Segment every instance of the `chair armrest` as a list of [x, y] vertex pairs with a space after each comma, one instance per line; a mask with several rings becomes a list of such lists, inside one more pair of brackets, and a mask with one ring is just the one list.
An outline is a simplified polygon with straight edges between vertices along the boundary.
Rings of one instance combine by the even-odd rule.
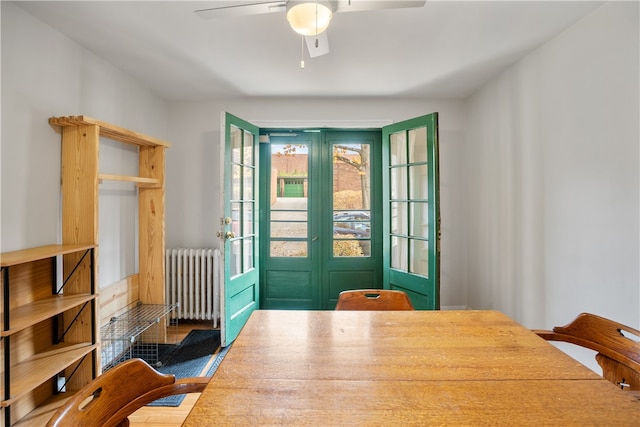
[[548, 341], [555, 341], [559, 339], [556, 337], [556, 333], [550, 330], [534, 329], [531, 331], [533, 332], [542, 338]]
[[121, 420], [127, 417], [140, 408], [158, 399], [169, 396], [181, 394], [194, 393], [199, 393], [203, 391], [211, 379], [211, 375], [207, 377], [192, 377], [177, 379], [175, 383], [163, 386], [148, 392], [130, 402], [119, 410], [111, 417], [110, 421], [104, 424], [104, 427], [113, 426], [118, 426], [117, 420]]

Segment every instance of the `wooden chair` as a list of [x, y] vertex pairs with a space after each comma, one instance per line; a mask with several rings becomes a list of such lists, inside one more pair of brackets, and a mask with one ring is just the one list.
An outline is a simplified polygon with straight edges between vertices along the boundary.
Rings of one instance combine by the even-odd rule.
[[401, 291], [395, 290], [365, 289], [360, 290], [349, 290], [340, 292], [335, 310], [413, 310], [414, 308], [407, 294]]
[[[640, 344], [640, 331], [608, 319], [588, 313], [582, 313], [572, 322], [566, 326], [554, 327], [553, 331], [543, 330], [535, 330], [533, 331], [546, 340], [553, 341], [563, 341], [593, 350], [597, 352], [595, 357], [603, 372], [603, 377], [625, 390], [634, 391], [634, 395], [640, 395]], [[635, 335], [635, 340], [629, 337]], [[623, 330], [627, 336], [623, 335]]]
[[129, 425], [128, 416], [143, 406], [160, 398], [173, 395], [198, 392], [202, 392], [211, 377], [190, 377], [176, 380], [174, 375], [168, 374], [161, 374], [141, 359], [131, 359], [110, 369], [79, 390], [62, 406], [58, 410], [47, 423], [47, 427], [64, 427], [69, 426], [80, 427], [84, 426], [125, 427]]

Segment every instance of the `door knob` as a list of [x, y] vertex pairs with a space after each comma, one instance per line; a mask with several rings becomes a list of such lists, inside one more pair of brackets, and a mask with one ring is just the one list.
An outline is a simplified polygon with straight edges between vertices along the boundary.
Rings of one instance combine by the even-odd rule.
[[218, 238], [224, 239], [224, 240], [236, 237], [234, 232], [230, 231], [218, 231], [216, 234]]

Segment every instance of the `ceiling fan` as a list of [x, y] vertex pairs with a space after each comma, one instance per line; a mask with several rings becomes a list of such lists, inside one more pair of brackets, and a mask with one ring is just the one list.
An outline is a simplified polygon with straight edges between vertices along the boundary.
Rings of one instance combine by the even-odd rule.
[[[282, 12], [286, 12], [287, 19], [293, 30], [304, 37], [310, 58], [320, 56], [329, 52], [327, 35], [326, 30], [330, 23], [333, 13], [416, 7], [425, 6], [426, 0], [282, 0], [264, 2], [240, 3], [198, 10], [194, 12], [202, 18], [208, 19]], [[300, 67], [304, 67], [303, 61]]]

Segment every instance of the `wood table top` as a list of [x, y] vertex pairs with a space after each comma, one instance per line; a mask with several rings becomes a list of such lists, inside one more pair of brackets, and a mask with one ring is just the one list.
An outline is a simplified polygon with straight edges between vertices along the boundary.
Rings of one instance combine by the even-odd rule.
[[213, 425], [391, 425], [414, 424], [471, 425], [637, 425], [640, 418], [640, 401], [616, 387], [505, 315], [494, 311], [256, 311], [252, 315], [184, 423], [185, 427]]

